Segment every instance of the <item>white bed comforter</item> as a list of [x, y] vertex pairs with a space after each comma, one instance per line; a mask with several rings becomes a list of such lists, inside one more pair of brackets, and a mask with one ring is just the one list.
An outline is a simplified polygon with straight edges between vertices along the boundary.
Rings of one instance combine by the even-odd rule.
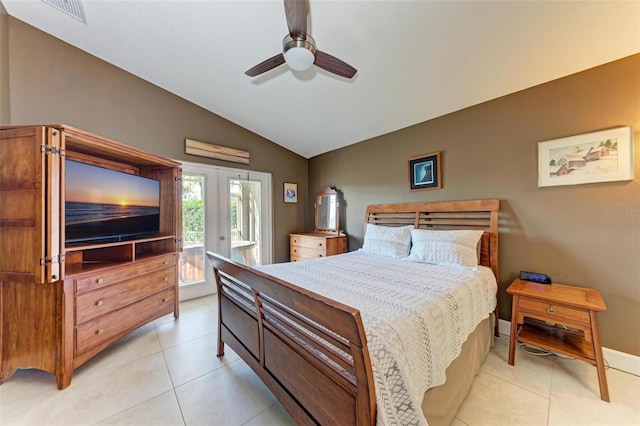
[[341, 255], [301, 262], [267, 265], [256, 268], [267, 273], [358, 309], [361, 313], [371, 358], [376, 394], [378, 425], [427, 425], [421, 407], [424, 391], [445, 382], [445, 369], [459, 355], [462, 345], [475, 327], [495, 309], [497, 284], [490, 269], [480, 266], [477, 271], [456, 269], [371, 255], [357, 251]]

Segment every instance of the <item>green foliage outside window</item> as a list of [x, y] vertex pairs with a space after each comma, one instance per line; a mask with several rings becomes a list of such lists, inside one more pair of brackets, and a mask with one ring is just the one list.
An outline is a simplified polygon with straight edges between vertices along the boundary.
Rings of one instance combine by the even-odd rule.
[[238, 201], [237, 197], [232, 197], [230, 201], [230, 215], [231, 229], [238, 229]]
[[204, 207], [202, 199], [188, 199], [182, 201], [183, 215], [183, 237], [185, 243], [204, 243]]

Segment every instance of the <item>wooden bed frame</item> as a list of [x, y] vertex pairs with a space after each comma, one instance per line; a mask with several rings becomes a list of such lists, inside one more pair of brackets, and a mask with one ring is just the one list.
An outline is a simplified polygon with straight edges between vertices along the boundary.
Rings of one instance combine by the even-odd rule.
[[[374, 425], [376, 420], [376, 403], [371, 364], [362, 320], [358, 310], [243, 265], [211, 252], [206, 253], [214, 269], [217, 285], [219, 305], [218, 356], [223, 356], [225, 344], [229, 345], [255, 372], [274, 394], [298, 424], [345, 425]], [[481, 264], [490, 267], [497, 279], [498, 275], [498, 220], [499, 200], [472, 200], [466, 201], [373, 205], [367, 208], [366, 222], [386, 226], [412, 225], [424, 229], [484, 229], [481, 244]], [[497, 332], [497, 311], [496, 307], [496, 336]]]

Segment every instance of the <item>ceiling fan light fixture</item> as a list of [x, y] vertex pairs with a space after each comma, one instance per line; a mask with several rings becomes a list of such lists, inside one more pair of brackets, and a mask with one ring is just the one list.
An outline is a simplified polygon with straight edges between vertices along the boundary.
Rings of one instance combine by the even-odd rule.
[[315, 42], [311, 36], [307, 35], [305, 39], [297, 37], [293, 38], [288, 34], [283, 41], [283, 55], [288, 66], [295, 71], [304, 71], [309, 69], [315, 61]]
[[325, 52], [316, 49], [315, 41], [307, 32], [308, 11], [307, 0], [284, 0], [285, 12], [289, 32], [284, 38], [282, 44], [282, 52], [259, 63], [244, 73], [252, 78], [286, 63], [294, 71], [306, 71], [313, 65], [330, 73], [349, 79], [353, 78], [357, 71], [354, 67], [339, 59]]

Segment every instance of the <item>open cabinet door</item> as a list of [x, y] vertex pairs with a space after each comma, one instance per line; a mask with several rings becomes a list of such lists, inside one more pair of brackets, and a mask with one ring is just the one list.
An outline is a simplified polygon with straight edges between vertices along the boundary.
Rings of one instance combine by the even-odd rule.
[[10, 128], [0, 131], [0, 216], [0, 244], [2, 251], [0, 258], [0, 272], [4, 276], [34, 276], [33, 282], [42, 284], [56, 282], [60, 277], [60, 130], [53, 128], [41, 127]]
[[47, 128], [47, 141], [50, 149], [45, 148], [45, 154], [46, 170], [45, 177], [46, 181], [45, 202], [45, 261], [44, 282], [53, 282], [62, 278], [62, 264], [64, 257], [61, 247], [63, 233], [61, 229], [61, 211], [64, 206], [61, 206], [62, 200], [61, 194], [63, 163], [62, 158], [64, 151], [64, 139], [61, 135], [59, 129]]
[[183, 237], [182, 233], [183, 229], [182, 202], [182, 168], [175, 168], [174, 171], [175, 196], [176, 209], [174, 210], [177, 212], [175, 226], [176, 244], [176, 251], [181, 252], [183, 251]]

